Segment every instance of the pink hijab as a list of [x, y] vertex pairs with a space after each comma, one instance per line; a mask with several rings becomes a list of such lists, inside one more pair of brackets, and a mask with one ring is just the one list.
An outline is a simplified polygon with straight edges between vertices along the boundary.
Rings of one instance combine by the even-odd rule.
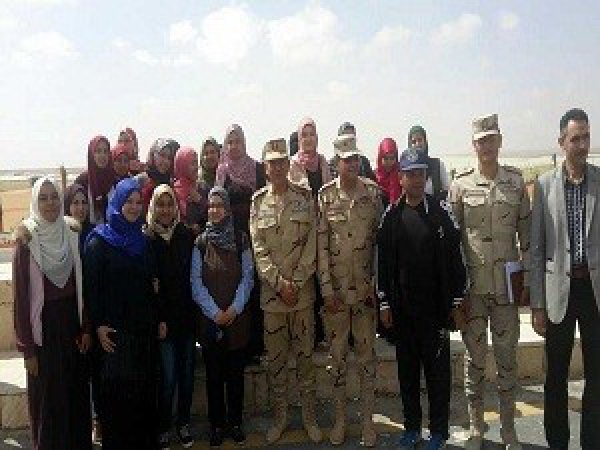
[[[223, 187], [227, 178], [237, 185], [249, 188], [254, 191], [256, 188], [256, 161], [247, 155], [246, 142], [242, 128], [238, 125], [234, 124], [227, 129], [223, 143], [223, 149], [220, 156], [219, 165], [217, 169], [216, 184]], [[231, 159], [227, 146], [228, 139], [232, 133], [236, 133], [242, 143], [242, 154], [237, 160]]]
[[180, 212], [185, 218], [187, 214], [187, 207], [189, 195], [197, 186], [198, 174], [189, 174], [189, 165], [197, 158], [197, 153], [192, 147], [184, 147], [179, 149], [175, 156], [174, 163], [174, 174], [175, 178], [174, 189]]
[[[319, 156], [317, 150], [308, 152], [303, 148], [302, 141], [302, 133], [303, 129], [307, 126], [313, 126], [316, 135], [316, 125], [313, 119], [309, 118], [304, 118], [300, 123], [298, 127], [298, 136], [299, 150], [297, 156], [297, 160], [304, 169], [311, 172], [315, 172], [318, 170]], [[318, 144], [318, 134], [317, 136], [317, 146]]]

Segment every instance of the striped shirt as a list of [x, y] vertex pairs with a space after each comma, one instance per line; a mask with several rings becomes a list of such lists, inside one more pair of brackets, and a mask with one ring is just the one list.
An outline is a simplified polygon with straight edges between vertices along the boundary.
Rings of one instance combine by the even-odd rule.
[[579, 183], [575, 183], [567, 179], [565, 183], [565, 191], [566, 209], [571, 252], [571, 262], [572, 266], [583, 265], [587, 264], [585, 226], [585, 210], [586, 206], [585, 201], [587, 186], [585, 178]]

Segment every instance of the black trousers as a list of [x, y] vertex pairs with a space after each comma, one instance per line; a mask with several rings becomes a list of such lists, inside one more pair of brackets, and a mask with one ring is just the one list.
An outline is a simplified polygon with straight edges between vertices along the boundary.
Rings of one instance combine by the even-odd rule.
[[246, 350], [229, 350], [226, 345], [217, 343], [203, 348], [203, 355], [206, 367], [206, 387], [208, 406], [208, 414], [211, 427], [223, 428], [227, 425], [232, 426], [241, 426], [244, 400], [244, 371], [247, 357]]
[[439, 433], [447, 440], [449, 436], [449, 416], [451, 384], [450, 342], [448, 330], [437, 324], [430, 318], [426, 317], [416, 318], [407, 316], [398, 320], [394, 317], [394, 324], [396, 336], [396, 353], [401, 396], [406, 430], [411, 431], [420, 431], [422, 424], [422, 411], [420, 401], [420, 383], [421, 367], [424, 371], [429, 405], [429, 428], [431, 433]]
[[562, 322], [556, 324], [548, 322], [546, 334], [546, 354], [547, 364], [545, 386], [544, 424], [547, 442], [553, 450], [568, 449], [570, 435], [568, 413], [568, 381], [569, 369], [574, 342], [575, 326], [578, 321], [583, 358], [585, 386], [583, 393], [580, 443], [583, 450], [593, 450], [600, 449], [600, 316], [590, 280], [581, 280], [571, 279], [567, 313]]

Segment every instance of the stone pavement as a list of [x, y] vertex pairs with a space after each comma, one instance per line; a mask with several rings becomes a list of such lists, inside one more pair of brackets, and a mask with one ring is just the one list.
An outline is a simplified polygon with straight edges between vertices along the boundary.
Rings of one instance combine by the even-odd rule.
[[[517, 428], [525, 449], [547, 449], [543, 432], [543, 387], [539, 385], [523, 385], [519, 392], [517, 407], [518, 411]], [[319, 450], [333, 447], [326, 442], [318, 445], [310, 443], [301, 428], [301, 421], [298, 407], [292, 408], [290, 429], [278, 444], [270, 447], [265, 444], [264, 435], [270, 423], [269, 416], [251, 415], [246, 418], [245, 427], [248, 434], [248, 439], [245, 448], [254, 449], [268, 448], [298, 450], [311, 449]], [[378, 397], [375, 419], [380, 435], [376, 449], [393, 449], [402, 430], [401, 420], [400, 401], [396, 396]], [[453, 390], [451, 409], [451, 438], [447, 449], [462, 449], [466, 436], [467, 416], [466, 401], [463, 391], [458, 387]], [[494, 388], [490, 383], [486, 390], [486, 418], [489, 428], [484, 449], [502, 449], [499, 433], [499, 419], [495, 398]], [[571, 448], [575, 449], [579, 448], [579, 424], [583, 381], [572, 381], [570, 385]], [[353, 400], [349, 402], [349, 436], [345, 445], [336, 448], [346, 450], [359, 448], [360, 422], [358, 402]], [[18, 431], [0, 431], [0, 450], [24, 449], [31, 449], [26, 430]], [[206, 439], [207, 428], [205, 416], [194, 416], [192, 426], [192, 430], [199, 440], [192, 449], [199, 450], [209, 448]], [[331, 426], [332, 420], [330, 404], [320, 401], [318, 409], [320, 423], [326, 430]], [[229, 440], [221, 448], [226, 449], [239, 448]], [[427, 417], [426, 399], [423, 397], [424, 417]], [[181, 445], [173, 444], [172, 449], [181, 449]]]

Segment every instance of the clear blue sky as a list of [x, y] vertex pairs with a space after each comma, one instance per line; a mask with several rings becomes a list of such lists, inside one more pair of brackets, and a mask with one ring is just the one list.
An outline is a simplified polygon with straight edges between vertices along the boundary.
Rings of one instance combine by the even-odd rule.
[[[392, 136], [404, 147], [408, 127], [419, 122], [428, 129], [433, 154], [470, 152], [470, 124], [473, 117], [491, 112], [499, 113], [506, 154], [555, 149], [559, 116], [574, 105], [588, 110], [593, 124], [600, 117], [599, 2], [522, 1], [482, 2], [456, 0], [400, 2], [396, 0], [332, 1], [276, 1], [230, 2], [179, 0], [0, 0], [0, 161], [1, 169], [84, 164], [87, 142], [96, 134], [105, 134], [113, 143], [120, 129], [130, 125], [139, 135], [143, 157], [155, 137], [173, 137], [183, 144], [198, 148], [203, 137], [213, 135], [221, 142], [226, 125], [239, 122], [246, 132], [250, 153], [257, 157], [266, 140], [288, 135], [305, 115], [316, 119], [322, 152], [331, 155], [331, 143], [340, 122], [347, 120], [356, 123], [360, 147], [371, 159], [381, 138]], [[600, 143], [593, 132], [592, 145]]]

